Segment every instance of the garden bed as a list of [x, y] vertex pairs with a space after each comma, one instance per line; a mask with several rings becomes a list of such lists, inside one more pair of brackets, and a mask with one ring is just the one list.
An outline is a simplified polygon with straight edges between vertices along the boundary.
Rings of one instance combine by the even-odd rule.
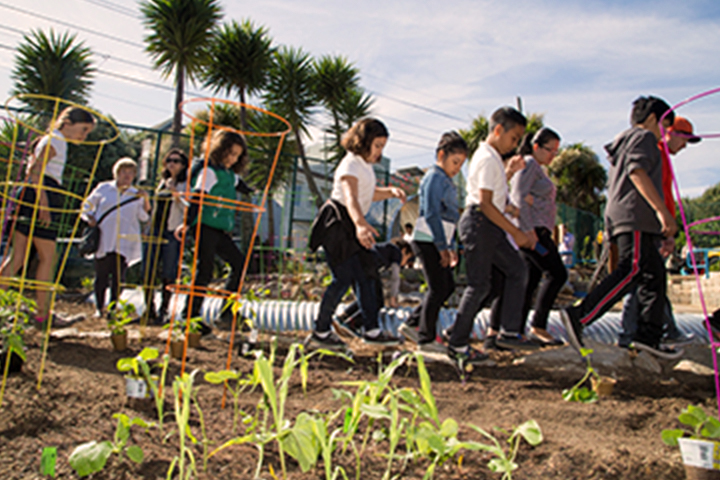
[[[442, 364], [427, 364], [441, 420], [451, 417], [459, 423], [459, 439], [481, 441], [482, 437], [467, 426], [471, 423], [490, 431], [499, 426], [507, 431], [529, 419], [537, 420], [545, 440], [535, 448], [521, 443], [514, 479], [681, 479], [685, 477], [678, 450], [663, 445], [660, 430], [676, 426], [677, 413], [690, 403], [703, 404], [709, 412], [715, 408], [713, 378], [681, 372], [659, 375], [629, 371], [620, 378], [611, 397], [592, 404], [567, 403], [561, 399], [561, 391], [573, 385], [573, 380], [545, 370], [513, 365], [515, 354], [492, 353], [495, 366], [477, 368], [464, 384], [452, 368]], [[118, 359], [136, 354], [146, 345], [164, 349], [159, 327], [147, 328], [143, 340], [131, 339], [129, 352], [112, 352], [109, 338], [71, 337], [50, 341], [41, 390], [36, 390], [42, 338], [38, 332], [27, 332], [28, 360], [22, 372], [9, 377], [0, 414], [0, 479], [38, 479], [42, 448], [57, 447], [56, 478], [78, 478], [67, 462], [73, 448], [89, 440], [112, 440], [116, 423], [112, 414], [119, 412], [151, 422], [157, 420], [153, 404], [126, 400], [124, 377], [114, 367]], [[302, 390], [299, 373], [291, 378], [285, 417], [292, 420], [302, 411], [331, 412], [342, 406], [331, 389], [354, 390], [338, 382], [377, 379], [377, 351], [365, 349], [356, 352], [354, 365], [338, 358], [311, 359], [306, 394]], [[95, 479], [164, 479], [179, 446], [174, 420], [171, 389], [172, 378], [179, 373], [180, 361], [171, 360], [168, 374], [164, 436], [156, 429], [131, 428], [131, 443], [144, 449], [145, 457], [140, 465], [113, 455], [104, 470], [91, 476]], [[232, 435], [233, 411], [229, 395], [227, 408], [221, 408], [223, 388], [204, 381], [203, 373], [225, 369], [228, 343], [219, 339], [203, 341], [201, 348], [189, 350], [186, 370], [200, 369], [195, 381], [211, 451], [237, 435]], [[252, 479], [257, 463], [257, 450], [250, 445], [231, 446], [209, 459], [206, 472], [202, 467], [202, 446], [190, 446], [198, 462], [198, 479]], [[488, 453], [465, 451], [436, 470], [436, 479], [499, 479], [501, 475], [487, 469]], [[362, 457], [361, 479], [381, 479], [386, 467], [387, 441], [370, 442]], [[261, 478], [281, 478], [278, 449], [271, 443], [266, 449]], [[417, 368], [402, 366], [391, 379], [396, 387], [420, 388]], [[302, 473], [296, 461], [286, 458], [289, 479], [325, 479], [322, 460], [309, 473]], [[355, 458], [350, 449], [333, 457], [335, 464], [344, 467], [349, 477], [355, 479]], [[401, 478], [423, 478], [428, 460], [409, 461]], [[260, 388], [240, 396], [239, 408], [252, 413], [261, 397]], [[232, 368], [244, 373], [252, 371], [253, 361], [233, 355]], [[75, 325], [81, 331], [102, 331], [102, 321], [90, 319]], [[201, 424], [194, 408], [189, 422], [193, 434], [201, 440]], [[279, 376], [283, 357], [278, 355], [274, 373]], [[394, 462], [393, 474], [401, 473], [401, 461]], [[503, 441], [507, 436], [494, 432]]]

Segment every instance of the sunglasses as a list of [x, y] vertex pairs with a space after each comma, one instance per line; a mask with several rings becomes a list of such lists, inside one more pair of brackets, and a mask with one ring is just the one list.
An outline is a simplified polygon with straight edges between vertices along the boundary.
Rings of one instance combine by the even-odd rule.
[[166, 163], [170, 164], [171, 163], [185, 164], [184, 163], [184, 162], [181, 158], [177, 157], [173, 157], [166, 159]]

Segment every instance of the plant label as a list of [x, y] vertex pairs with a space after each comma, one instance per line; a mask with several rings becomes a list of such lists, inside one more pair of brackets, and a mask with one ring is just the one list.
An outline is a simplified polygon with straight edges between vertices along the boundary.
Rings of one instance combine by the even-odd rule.
[[148, 390], [147, 385], [144, 379], [138, 379], [130, 377], [125, 377], [126, 381], [126, 395], [131, 398], [135, 398], [142, 399], [148, 398]]
[[708, 441], [684, 438], [678, 439], [684, 464], [691, 466], [709, 470], [720, 470], [720, 444], [714, 442]]

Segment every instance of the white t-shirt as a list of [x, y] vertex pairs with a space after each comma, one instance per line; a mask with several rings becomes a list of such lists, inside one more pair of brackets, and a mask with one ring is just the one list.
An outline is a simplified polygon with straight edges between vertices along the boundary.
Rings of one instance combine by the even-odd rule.
[[344, 197], [341, 181], [343, 177], [348, 176], [357, 178], [358, 186], [358, 201], [363, 215], [367, 214], [371, 206], [376, 184], [376, 178], [372, 163], [367, 162], [361, 157], [352, 153], [348, 153], [339, 164], [334, 175], [333, 186], [331, 194], [331, 198], [339, 202], [343, 205], [347, 207], [348, 203]]
[[474, 154], [469, 166], [469, 172], [467, 180], [467, 204], [474, 204], [476, 205], [480, 203], [480, 190], [493, 190], [493, 203], [502, 214], [506, 208], [508, 197], [508, 191], [507, 180], [502, 159], [498, 152], [486, 142], [482, 142], [479, 146]]
[[56, 180], [58, 183], [62, 183], [62, 178], [66, 162], [67, 150], [67, 144], [63, 135], [59, 130], [55, 129], [51, 135], [44, 136], [38, 143], [34, 152], [35, 157], [40, 161], [44, 162], [46, 158], [44, 151], [49, 142], [55, 153], [51, 158], [52, 152], [47, 152], [48, 160], [45, 169], [45, 175], [49, 176]]

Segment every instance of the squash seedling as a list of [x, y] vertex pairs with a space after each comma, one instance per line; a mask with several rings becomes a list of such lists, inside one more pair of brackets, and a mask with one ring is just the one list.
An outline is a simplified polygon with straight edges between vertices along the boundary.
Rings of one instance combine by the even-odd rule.
[[582, 357], [586, 359], [586, 371], [583, 377], [571, 388], [563, 390], [562, 394], [563, 400], [571, 402], [592, 403], [598, 401], [598, 394], [594, 391], [589, 389], [583, 385], [591, 376], [600, 380], [600, 376], [595, 369], [591, 366], [590, 356], [593, 352], [593, 349], [581, 348], [580, 351]]
[[662, 430], [661, 434], [663, 442], [670, 446], [678, 446], [678, 439], [684, 438], [713, 441], [720, 438], [720, 421], [714, 417], [707, 415], [701, 407], [690, 405], [679, 414], [678, 421], [685, 427], [677, 429], [666, 429]]
[[[162, 434], [163, 430], [164, 388], [169, 361], [168, 355], [163, 355], [162, 360], [160, 377], [151, 375], [151, 368], [149, 362], [158, 358], [159, 354], [158, 350], [153, 347], [146, 347], [135, 357], [120, 358], [116, 364], [116, 368], [121, 372], [128, 372], [132, 371], [133, 375], [126, 375], [130, 378], [135, 380], [142, 379], [146, 388], [150, 389], [155, 403], [158, 416], [158, 426]], [[145, 398], [146, 394], [138, 391], [140, 398]]]

